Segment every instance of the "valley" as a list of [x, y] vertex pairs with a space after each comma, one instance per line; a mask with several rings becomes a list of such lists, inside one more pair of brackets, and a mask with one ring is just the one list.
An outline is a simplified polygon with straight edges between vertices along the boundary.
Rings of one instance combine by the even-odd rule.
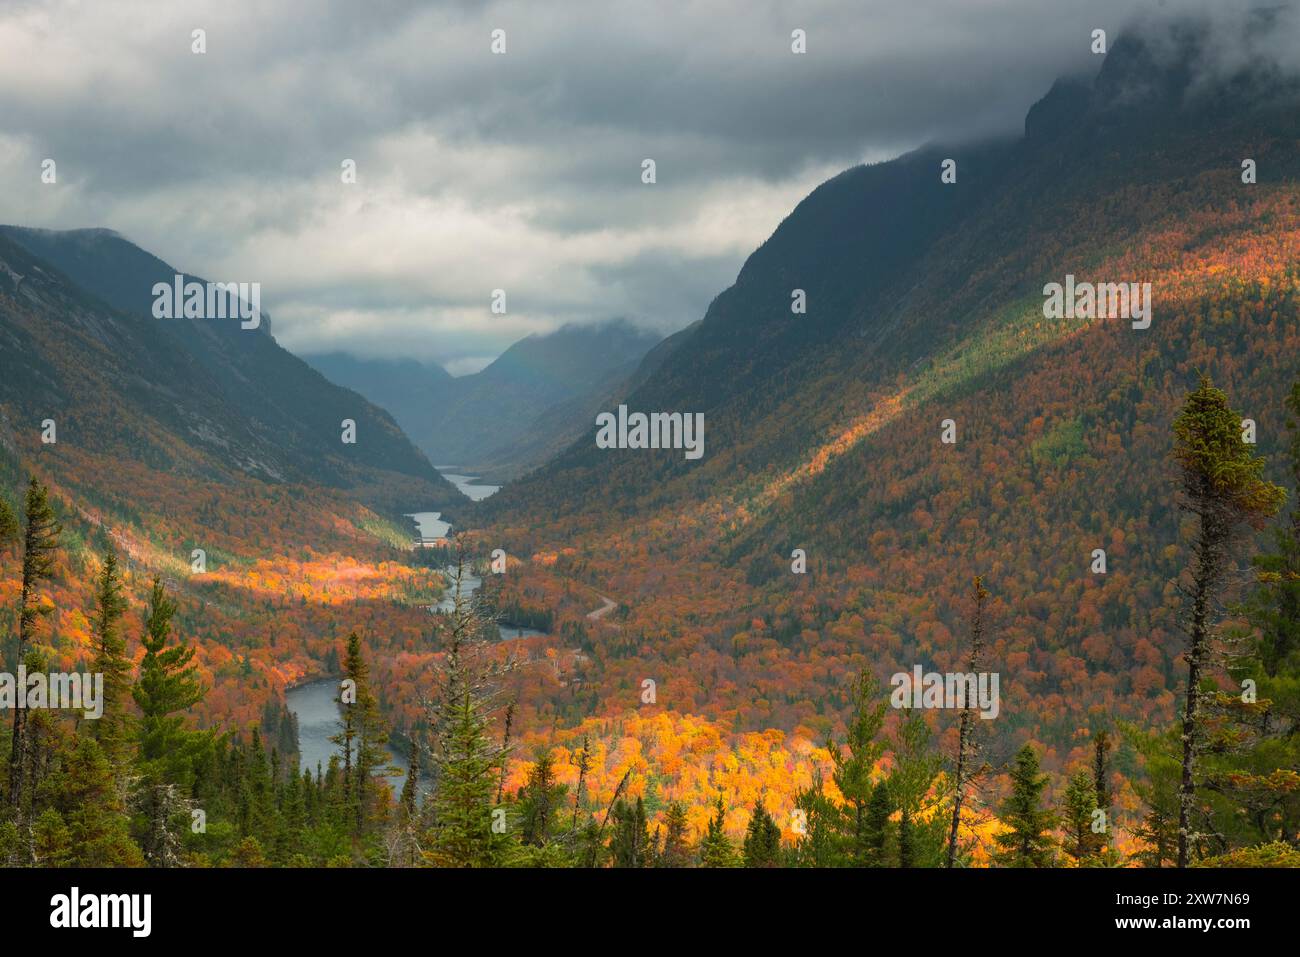
[[[7, 662], [166, 676], [117, 687], [116, 714], [142, 730], [126, 743], [51, 718], [18, 747], [48, 786], [19, 799], [16, 820], [69, 827], [71, 767], [97, 781], [125, 762], [157, 791], [148, 811], [126, 813], [105, 783], [95, 793], [122, 837], [90, 865], [159, 860], [154, 841], [189, 805], [158, 809], [165, 793], [211, 810], [209, 832], [177, 833], [165, 852], [201, 866], [670, 866], [670, 828], [693, 866], [1166, 866], [1278, 857], [1296, 864], [1295, 674], [1300, 384], [1300, 83], [1249, 68], [1220, 87], [1190, 80], [1202, 51], [1194, 34], [1176, 53], [1125, 35], [1087, 79], [1062, 79], [1028, 109], [1021, 135], [938, 143], [835, 174], [794, 204], [705, 310], [666, 338], [626, 319], [569, 323], [518, 338], [476, 372], [427, 360], [283, 348], [270, 315], [155, 319], [148, 290], [205, 285], [111, 230], [0, 229], [0, 502], [15, 521], [0, 524], [0, 633]], [[1179, 777], [1179, 710], [1204, 698], [1205, 785], [1191, 792]], [[427, 796], [400, 799], [413, 754], [420, 754]], [[1032, 861], [1014, 837], [1032, 825], [1047, 849]], [[36, 845], [15, 826], [0, 842], [15, 859]], [[954, 675], [979, 691], [977, 709], [957, 702]], [[1025, 825], [1017, 800], [1056, 815]], [[334, 702], [345, 679], [359, 696], [342, 709]], [[32, 538], [47, 499], [49, 542]], [[1227, 530], [1206, 545], [1209, 514]]]

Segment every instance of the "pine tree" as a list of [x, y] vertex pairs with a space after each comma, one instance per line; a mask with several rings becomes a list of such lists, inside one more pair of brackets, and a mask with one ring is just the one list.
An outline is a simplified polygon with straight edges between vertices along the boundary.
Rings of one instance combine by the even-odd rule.
[[143, 819], [140, 843], [151, 865], [165, 867], [179, 865], [179, 828], [185, 826], [190, 808], [188, 795], [195, 781], [195, 769], [214, 744], [215, 732], [185, 729], [185, 712], [201, 701], [206, 691], [197, 678], [197, 667], [193, 664], [194, 650], [182, 642], [168, 646], [176, 605], [166, 595], [160, 580], [154, 577], [141, 641], [145, 651], [131, 693], [142, 714], [139, 730], [138, 761], [141, 773], [136, 798]]
[[1261, 479], [1264, 463], [1241, 438], [1241, 416], [1228, 407], [1227, 396], [1203, 376], [1198, 388], [1190, 393], [1174, 424], [1175, 446], [1174, 455], [1182, 470], [1179, 509], [1192, 515], [1196, 522], [1189, 586], [1185, 590], [1184, 628], [1187, 644], [1188, 669], [1181, 734], [1183, 755], [1179, 794], [1179, 836], [1178, 867], [1188, 866], [1190, 849], [1197, 836], [1193, 832], [1197, 779], [1196, 759], [1202, 748], [1201, 706], [1203, 677], [1210, 660], [1216, 601], [1229, 565], [1231, 542], [1238, 527], [1244, 523], [1256, 524], [1279, 511], [1286, 491]]
[[125, 776], [127, 759], [134, 742], [133, 716], [131, 712], [131, 664], [127, 656], [125, 639], [121, 632], [121, 621], [128, 605], [122, 593], [115, 553], [110, 550], [105, 556], [104, 563], [96, 582], [95, 609], [92, 615], [92, 639], [95, 651], [92, 672], [103, 675], [102, 714], [93, 724], [92, 731], [116, 777], [120, 780]]
[[780, 829], [762, 803], [758, 802], [750, 819], [743, 843], [743, 856], [744, 866], [750, 868], [770, 868], [779, 866], [781, 849], [780, 840]]
[[344, 798], [352, 808], [357, 834], [364, 833], [368, 819], [381, 797], [376, 792], [376, 781], [386, 778], [390, 773], [385, 746], [388, 736], [370, 680], [369, 666], [365, 659], [359, 635], [354, 631], [349, 634], [344, 661], [344, 678], [338, 700], [342, 713], [342, 731], [329, 739], [340, 746], [344, 757]]
[[493, 804], [505, 755], [492, 740], [489, 727], [495, 696], [494, 683], [505, 668], [490, 661], [480, 636], [489, 622], [480, 611], [476, 599], [463, 590], [469, 566], [463, 541], [458, 546], [453, 582], [453, 607], [448, 620], [447, 650], [439, 668], [440, 685], [430, 706], [429, 721], [435, 737], [432, 755], [434, 789], [427, 803], [433, 822], [425, 843], [427, 860], [436, 866], [494, 866], [502, 862], [510, 847], [506, 836], [492, 831]]
[[615, 868], [637, 868], [649, 866], [653, 861], [652, 846], [642, 798], [638, 796], [633, 804], [620, 800], [614, 806], [614, 828], [610, 844], [611, 859]]
[[131, 839], [128, 818], [112, 767], [98, 742], [90, 736], [78, 735], [60, 756], [58, 771], [43, 785], [43, 803], [58, 813], [66, 828], [68, 847], [65, 864], [81, 867], [130, 867], [143, 865], [144, 859], [139, 848]]
[[198, 678], [197, 667], [193, 662], [195, 650], [180, 640], [168, 647], [176, 604], [167, 597], [159, 577], [154, 577], [141, 641], [145, 652], [140, 664], [138, 677], [130, 692], [142, 714], [140, 733], [140, 758], [145, 764], [160, 763], [169, 768], [168, 780], [178, 780], [192, 770], [193, 752], [191, 745], [206, 740], [207, 736], [185, 731], [183, 714], [204, 698], [205, 691]]
[[12, 509], [4, 498], [0, 496], [0, 548], [4, 547], [9, 543], [18, 539], [21, 531], [20, 526]]
[[1146, 772], [1145, 777], [1134, 781], [1133, 788], [1147, 809], [1139, 823], [1131, 832], [1142, 844], [1132, 858], [1143, 867], [1158, 868], [1176, 863], [1178, 848], [1179, 783], [1181, 774], [1181, 750], [1176, 729], [1170, 728], [1157, 732], [1149, 732], [1129, 724], [1120, 724], [1124, 738], [1142, 758]]
[[792, 864], [799, 867], [841, 867], [847, 864], [844, 838], [841, 832], [842, 816], [839, 809], [825, 794], [821, 769], [815, 769], [812, 784], [795, 795], [795, 810], [803, 815], [803, 833], [797, 835], [790, 853]]
[[898, 867], [903, 868], [911, 868], [916, 866], [915, 834], [915, 826], [911, 809], [905, 805], [899, 810], [898, 837], [897, 845], [898, 851]]
[[413, 748], [408, 771], [401, 790], [396, 819], [393, 829], [393, 840], [390, 861], [394, 866], [415, 867], [419, 858], [419, 841], [418, 826], [419, 818], [418, 793], [420, 769], [418, 748]]
[[[1239, 686], [1235, 692], [1217, 692], [1212, 700], [1221, 718], [1204, 764], [1203, 785], [1216, 810], [1216, 828], [1225, 843], [1239, 845], [1300, 840], [1300, 500], [1296, 500], [1271, 531], [1272, 548], [1254, 556], [1255, 586], [1240, 611], [1249, 621], [1249, 630], [1237, 632], [1228, 671]], [[1300, 382], [1296, 382], [1286, 398], [1289, 480], [1300, 490]]]
[[898, 835], [898, 866], [903, 867], [935, 867], [943, 863], [948, 820], [941, 810], [946, 797], [942, 772], [944, 759], [933, 747], [931, 731], [919, 710], [909, 709], [898, 726], [892, 741], [893, 767], [885, 782], [891, 803], [899, 812]]
[[[57, 521], [48, 500], [48, 490], [33, 477], [30, 481], [26, 497], [22, 574], [19, 609], [18, 659], [23, 661], [33, 639], [37, 622], [52, 609], [40, 605], [37, 591], [41, 582], [49, 580], [53, 573], [61, 526]], [[25, 708], [14, 708], [9, 775], [9, 802], [19, 820], [24, 818], [24, 800], [23, 787], [31, 756]]]
[[1095, 780], [1087, 769], [1079, 769], [1071, 776], [1065, 795], [1065, 810], [1063, 822], [1067, 838], [1066, 851], [1080, 865], [1093, 856], [1097, 850], [1092, 831], [1093, 814], [1097, 807]]
[[701, 867], [709, 868], [727, 868], [737, 866], [738, 862], [735, 848], [725, 831], [725, 808], [722, 796], [719, 792], [715, 805], [715, 813], [708, 824], [706, 833], [700, 844]]
[[414, 819], [416, 815], [419, 773], [420, 773], [418, 751], [413, 751], [411, 757], [409, 768], [400, 793], [399, 804], [405, 811], [409, 819]]
[[853, 686], [854, 715], [848, 729], [847, 753], [834, 743], [828, 743], [833, 765], [832, 778], [844, 799], [843, 813], [845, 820], [844, 826], [850, 859], [860, 865], [870, 862], [870, 851], [865, 840], [865, 815], [873, 790], [872, 774], [884, 749], [878, 739], [888, 701], [878, 694], [877, 682], [865, 671], [858, 676]]
[[334, 700], [340, 711], [339, 731], [329, 736], [328, 740], [337, 747], [340, 760], [343, 803], [355, 814], [360, 802], [353, 799], [354, 784], [357, 776], [354, 772], [356, 741], [358, 734], [359, 713], [352, 706], [353, 691], [344, 680], [340, 680], [339, 695]]
[[1099, 730], [1095, 736], [1092, 772], [1095, 806], [1103, 815], [1104, 828], [1100, 831], [1091, 831], [1094, 853], [1101, 854], [1107, 847], [1110, 830], [1113, 798], [1111, 791], [1109, 765], [1109, 755], [1112, 745], [1109, 733], [1105, 730]]
[[529, 771], [524, 785], [519, 794], [521, 840], [525, 845], [544, 846], [551, 838], [555, 816], [563, 801], [567, 788], [555, 780], [554, 762], [549, 752], [541, 751]]
[[1055, 862], [1054, 841], [1049, 832], [1053, 824], [1053, 815], [1042, 806], [1042, 796], [1049, 777], [1040, 773], [1039, 755], [1027, 744], [1018, 752], [1011, 776], [1012, 792], [1000, 810], [1001, 821], [1009, 829], [993, 836], [997, 847], [993, 855], [994, 861], [1002, 867], [1049, 867]]
[[58, 811], [53, 808], [45, 808], [36, 819], [32, 827], [32, 856], [34, 865], [46, 867], [66, 867], [72, 865], [75, 855], [70, 832]]
[[681, 868], [690, 866], [692, 854], [689, 839], [689, 828], [684, 806], [678, 801], [671, 801], [665, 812], [663, 844], [659, 859], [659, 867]]
[[884, 867], [889, 865], [889, 856], [888, 852], [890, 819], [895, 809], [890, 794], [890, 789], [886, 780], [881, 780], [872, 789], [864, 818], [862, 846], [865, 854], [859, 863], [874, 867]]

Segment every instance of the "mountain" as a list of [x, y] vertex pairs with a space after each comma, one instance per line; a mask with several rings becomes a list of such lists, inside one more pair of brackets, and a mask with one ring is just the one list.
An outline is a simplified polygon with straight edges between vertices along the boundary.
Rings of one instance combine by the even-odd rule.
[[605, 396], [618, 391], [659, 338], [625, 321], [615, 320], [595, 325], [566, 325], [547, 335], [531, 335], [515, 343], [480, 372], [454, 379], [440, 367], [405, 361], [359, 359], [336, 354], [310, 357], [306, 360], [332, 380], [359, 392], [391, 412], [396, 420], [435, 463], [453, 464], [501, 479], [512, 478], [536, 466], [575, 439]]
[[388, 412], [411, 439], [434, 462], [440, 461], [433, 452], [431, 442], [434, 411], [450, 400], [456, 388], [456, 379], [435, 363], [425, 363], [410, 359], [387, 360], [358, 358], [346, 353], [337, 352], [303, 357], [306, 362], [331, 381], [356, 392]]
[[[1095, 80], [1064, 79], [1028, 112], [1025, 136], [1011, 142], [926, 147], [892, 161], [848, 170], [814, 190], [746, 261], [734, 284], [715, 299], [690, 341], [627, 398], [631, 408], [706, 413], [709, 452], [699, 464], [670, 453], [612, 456], [595, 447], [595, 425], [557, 460], [483, 507], [491, 515], [540, 503], [581, 512], [613, 499], [631, 500], [671, 482], [683, 496], [736, 466], [775, 473], [804, 461], [808, 452], [874, 406], [880, 395], [929, 373], [943, 357], [979, 348], [1042, 305], [1041, 286], [1071, 270], [1082, 274], [1150, 236], [1156, 222], [1175, 222], [1202, 178], [1219, 173], [1207, 186], [1237, 187], [1238, 200], [1271, 196], [1294, 185], [1300, 158], [1275, 143], [1297, 127], [1286, 111], [1297, 99], [1294, 84], [1248, 74], [1206, 89], [1191, 72], [1198, 35], [1180, 36], [1183, 54], [1168, 64], [1132, 35], [1117, 41]], [[1239, 179], [1244, 156], [1253, 156], [1266, 171], [1253, 194]], [[558, 499], [545, 491], [581, 475], [579, 493]], [[958, 159], [958, 183], [940, 183], [940, 162]], [[791, 291], [806, 290], [808, 315], [791, 314]], [[1155, 197], [1169, 193], [1180, 203], [1177, 211], [1151, 208]]]
[[572, 397], [560, 401], [537, 414], [506, 443], [481, 455], [479, 468], [487, 474], [506, 480], [512, 480], [553, 458], [584, 434], [598, 412], [609, 407], [644, 382], [676, 348], [686, 341], [697, 326], [697, 322], [657, 343], [637, 361], [626, 363], [610, 370], [598, 381]]
[[[625, 397], [631, 411], [703, 414], [705, 455], [694, 461], [679, 450], [597, 448], [595, 424], [551, 462], [473, 507], [473, 517], [512, 554], [540, 555], [621, 604], [620, 631], [597, 646], [606, 675], [590, 693], [616, 695], [646, 674], [673, 690], [672, 708], [736, 715], [742, 727], [824, 728], [841, 699], [843, 678], [867, 666], [882, 678], [915, 666], [959, 667], [970, 578], [983, 574], [997, 622], [990, 667], [1002, 673], [1004, 708], [995, 761], [1031, 737], [1069, 754], [1076, 733], [1112, 715], [1145, 722], [1176, 694], [1182, 645], [1176, 582], [1186, 560], [1170, 450], [1173, 415], [1200, 372], [1208, 374], [1259, 427], [1261, 453], [1276, 454], [1286, 439], [1282, 402], [1300, 356], [1300, 91], [1293, 79], [1260, 69], [1213, 74], [1204, 32], [1182, 25], [1158, 42], [1131, 34], [1115, 41], [1095, 78], [1064, 78], [1027, 112], [1024, 136], [994, 142], [927, 146], [889, 162], [847, 170], [807, 196], [751, 256], [689, 337]], [[1045, 312], [1046, 288], [1073, 276], [1092, 283], [1151, 283], [1152, 322], [1139, 329], [1127, 317], [1067, 318]], [[1089, 558], [1098, 547], [1109, 552], [1109, 572], [1093, 575]], [[790, 310], [796, 288], [807, 292], [807, 315]], [[807, 574], [792, 571], [794, 549], [807, 553]], [[956, 183], [940, 179], [946, 159], [956, 160]], [[1245, 159], [1255, 163], [1259, 182], [1243, 181]], [[943, 441], [949, 419], [957, 441]]]
[[[237, 319], [157, 319], [152, 313], [154, 283], [171, 284], [179, 271], [109, 230], [49, 231], [0, 226], [0, 324], [5, 350], [0, 400], [10, 428], [32, 437], [43, 418], [56, 420], [58, 446], [133, 458], [176, 476], [188, 473], [326, 486], [351, 492], [357, 499], [390, 514], [413, 508], [453, 505], [462, 497], [409, 441], [389, 415], [355, 393], [336, 386], [276, 343], [265, 315], [257, 328], [243, 328]], [[356, 443], [343, 442], [343, 420], [355, 421]]]

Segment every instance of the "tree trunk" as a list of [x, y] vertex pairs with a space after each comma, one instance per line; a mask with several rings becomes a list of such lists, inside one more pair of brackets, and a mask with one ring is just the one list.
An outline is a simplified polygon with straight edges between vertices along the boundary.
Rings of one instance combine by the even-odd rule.
[[1223, 566], [1223, 555], [1229, 529], [1214, 506], [1203, 506], [1199, 511], [1200, 529], [1196, 545], [1192, 593], [1192, 610], [1188, 633], [1188, 681], [1181, 735], [1183, 751], [1179, 798], [1178, 842], [1177, 866], [1182, 869], [1189, 865], [1193, 806], [1195, 801], [1195, 775], [1200, 697], [1199, 686], [1209, 642], [1209, 622], [1212, 597]]

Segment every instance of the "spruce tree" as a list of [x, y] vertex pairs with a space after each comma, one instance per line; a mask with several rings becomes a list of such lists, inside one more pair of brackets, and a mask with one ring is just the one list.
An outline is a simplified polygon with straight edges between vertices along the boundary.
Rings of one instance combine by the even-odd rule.
[[106, 555], [95, 589], [95, 608], [91, 618], [92, 638], [95, 653], [91, 671], [103, 675], [102, 714], [92, 725], [92, 731], [116, 777], [121, 780], [126, 772], [128, 758], [134, 743], [131, 685], [131, 663], [127, 656], [126, 641], [121, 631], [121, 622], [128, 605], [123, 595], [115, 553], [110, 550]]
[[690, 867], [692, 853], [689, 840], [689, 828], [684, 806], [678, 801], [671, 801], [665, 812], [663, 844], [658, 863], [662, 867], [677, 868]]
[[1172, 727], [1159, 732], [1149, 732], [1129, 724], [1121, 724], [1121, 729], [1125, 739], [1143, 759], [1145, 777], [1133, 781], [1133, 787], [1146, 809], [1140, 821], [1131, 832], [1142, 843], [1132, 858], [1143, 867], [1158, 868], [1176, 863], [1178, 850], [1179, 783], [1181, 772], [1181, 748], [1176, 729]]
[[192, 770], [193, 752], [191, 746], [208, 737], [184, 730], [184, 713], [204, 698], [205, 690], [198, 678], [197, 666], [193, 662], [195, 650], [180, 640], [169, 646], [172, 620], [177, 606], [166, 594], [159, 578], [154, 577], [141, 641], [145, 652], [140, 664], [138, 677], [130, 692], [142, 714], [140, 733], [140, 759], [146, 764], [158, 764], [168, 768], [168, 780], [180, 780]]
[[615, 868], [637, 868], [649, 866], [653, 861], [652, 845], [642, 798], [638, 796], [633, 804], [619, 799], [613, 809], [614, 827], [610, 843], [610, 853]]
[[61, 754], [58, 769], [43, 786], [44, 803], [58, 813], [66, 828], [69, 843], [65, 864], [81, 867], [125, 867], [140, 866], [145, 862], [142, 853], [130, 836], [129, 820], [112, 766], [97, 741], [90, 736], [78, 735]]
[[[1236, 633], [1228, 668], [1237, 689], [1216, 694], [1213, 701], [1221, 718], [1204, 763], [1203, 782], [1208, 798], [1216, 807], [1216, 830], [1229, 845], [1265, 844], [1275, 841], [1296, 842], [1300, 837], [1300, 499], [1295, 499], [1271, 531], [1271, 547], [1252, 558], [1256, 583], [1242, 609], [1250, 627]], [[1288, 429], [1287, 469], [1290, 484], [1300, 490], [1300, 384], [1295, 382], [1285, 400]]]
[[1218, 596], [1229, 567], [1231, 542], [1240, 524], [1256, 525], [1277, 512], [1285, 498], [1284, 490], [1261, 479], [1264, 463], [1241, 438], [1241, 416], [1229, 407], [1226, 395], [1203, 376], [1199, 385], [1188, 397], [1174, 423], [1174, 456], [1182, 470], [1179, 509], [1192, 515], [1196, 523], [1183, 619], [1188, 670], [1182, 719], [1182, 766], [1180, 780], [1178, 866], [1187, 867], [1191, 847], [1196, 838], [1193, 817], [1196, 810], [1197, 758], [1203, 746], [1201, 720], [1202, 682], [1213, 650], [1211, 646]]
[[708, 824], [706, 833], [701, 841], [700, 850], [701, 867], [709, 868], [727, 868], [737, 866], [738, 862], [735, 848], [725, 831], [725, 806], [720, 792], [715, 803], [715, 812]]
[[7, 546], [10, 542], [17, 541], [20, 535], [21, 529], [13, 510], [4, 498], [0, 496], [0, 548]]
[[877, 682], [864, 670], [855, 681], [852, 689], [853, 715], [848, 730], [846, 751], [833, 743], [828, 743], [833, 765], [832, 778], [844, 799], [842, 814], [850, 859], [860, 865], [870, 862], [871, 852], [866, 843], [866, 814], [873, 790], [872, 773], [883, 752], [883, 745], [877, 740], [882, 727], [887, 701], [878, 692]]
[[1001, 821], [1008, 829], [993, 836], [997, 847], [993, 855], [994, 861], [1002, 867], [1049, 867], [1055, 860], [1055, 843], [1049, 831], [1054, 823], [1053, 814], [1042, 805], [1043, 792], [1048, 782], [1048, 776], [1041, 774], [1038, 754], [1027, 743], [1018, 753], [1011, 774], [1012, 791], [1000, 810]]
[[541, 847], [550, 841], [556, 815], [560, 808], [567, 790], [566, 786], [556, 782], [553, 759], [548, 751], [542, 750], [538, 755], [528, 774], [519, 796], [521, 839], [524, 844]]
[[[23, 545], [22, 578], [19, 605], [18, 661], [24, 661], [34, 638], [36, 623], [53, 609], [40, 604], [38, 592], [41, 582], [49, 580], [53, 573], [61, 528], [48, 501], [48, 490], [32, 477], [26, 494]], [[19, 820], [24, 818], [24, 799], [23, 788], [31, 756], [26, 708], [14, 708], [9, 775], [9, 802]]]
[[1109, 755], [1112, 745], [1109, 733], [1105, 730], [1099, 730], [1095, 736], [1092, 775], [1096, 809], [1102, 811], [1104, 828], [1099, 831], [1090, 831], [1094, 854], [1104, 852], [1108, 844], [1108, 837], [1111, 829], [1112, 799], [1109, 765]]
[[887, 779], [891, 802], [899, 811], [899, 867], [938, 867], [944, 862], [949, 818], [941, 811], [947, 799], [946, 779], [942, 774], [944, 759], [933, 745], [931, 732], [920, 710], [908, 709], [898, 725], [891, 744], [893, 767]]
[[396, 818], [393, 827], [393, 838], [390, 861], [393, 866], [414, 867], [419, 861], [419, 839], [418, 826], [419, 818], [418, 793], [420, 769], [418, 748], [413, 748], [409, 767], [400, 793]]
[[428, 861], [436, 866], [484, 867], [501, 864], [510, 851], [508, 836], [493, 830], [494, 801], [505, 754], [494, 742], [490, 730], [490, 718], [496, 698], [495, 681], [508, 666], [493, 664], [481, 638], [489, 622], [480, 609], [475, 597], [464, 590], [470, 564], [461, 540], [453, 577], [453, 606], [447, 622], [447, 649], [438, 668], [439, 685], [430, 704], [429, 723], [434, 733], [432, 756], [434, 787], [427, 804], [432, 824], [424, 844]]
[[744, 866], [750, 868], [770, 868], [779, 866], [781, 849], [780, 840], [780, 829], [760, 800], [756, 805], [747, 827], [742, 849]]
[[867, 808], [864, 817], [862, 846], [864, 853], [859, 863], [863, 865], [875, 867], [886, 867], [889, 863], [888, 851], [890, 818], [895, 810], [887, 780], [880, 780], [872, 789]]
[[1097, 849], [1092, 830], [1093, 813], [1097, 808], [1095, 781], [1089, 771], [1081, 767], [1070, 778], [1065, 795], [1065, 810], [1063, 821], [1066, 837], [1066, 851], [1077, 863], [1082, 864], [1095, 855]]
[[380, 797], [376, 790], [376, 778], [381, 780], [390, 774], [385, 746], [388, 736], [370, 680], [369, 666], [365, 659], [359, 635], [354, 631], [349, 634], [344, 661], [344, 678], [339, 699], [343, 723], [342, 731], [329, 739], [341, 746], [344, 757], [344, 797], [352, 808], [357, 833], [363, 833]]
[[213, 746], [216, 732], [188, 730], [185, 726], [185, 713], [202, 699], [205, 693], [193, 661], [195, 650], [181, 641], [168, 645], [176, 606], [166, 595], [159, 578], [154, 577], [141, 641], [145, 651], [131, 694], [141, 712], [137, 756], [140, 778], [135, 799], [142, 815], [140, 843], [152, 866], [168, 867], [180, 865], [180, 828], [188, 826], [189, 796], [195, 782], [195, 770]]
[[812, 784], [796, 794], [795, 811], [802, 813], [803, 833], [797, 835], [790, 853], [793, 866], [823, 868], [844, 866], [849, 862], [845, 853], [846, 844], [841, 828], [843, 817], [839, 809], [825, 794], [821, 769], [815, 769]]

